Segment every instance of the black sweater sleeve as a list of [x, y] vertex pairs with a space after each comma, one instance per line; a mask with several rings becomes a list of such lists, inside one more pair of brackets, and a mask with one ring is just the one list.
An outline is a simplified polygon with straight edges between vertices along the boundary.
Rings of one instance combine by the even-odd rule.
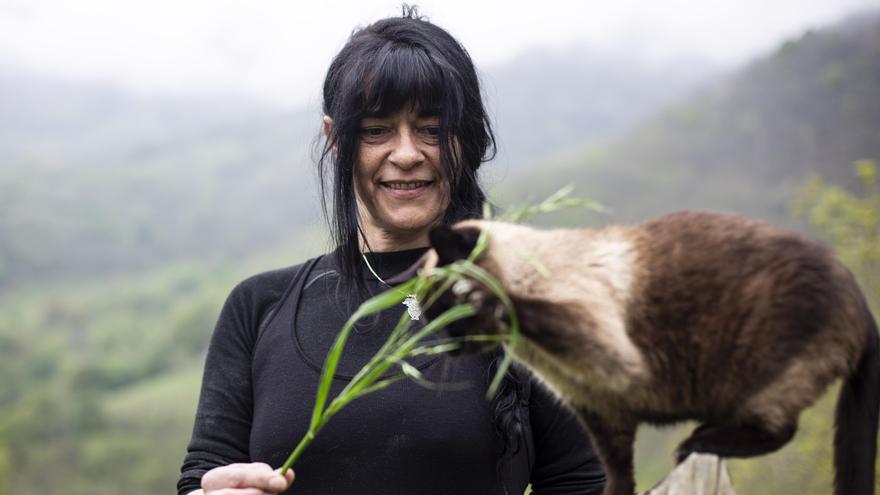
[[574, 414], [561, 404], [544, 385], [532, 378], [529, 412], [531, 420], [535, 447], [535, 460], [531, 473], [532, 495], [598, 495], [602, 493], [605, 481], [604, 471], [598, 458], [593, 449], [588, 436]]
[[193, 432], [181, 469], [181, 475], [178, 482], [178, 494], [183, 495], [201, 487], [201, 478], [209, 469], [237, 462], [250, 462], [249, 446], [253, 409], [251, 371], [252, 355], [261, 321], [273, 310], [299, 266], [256, 275], [238, 284], [229, 295], [219, 315], [208, 349]]

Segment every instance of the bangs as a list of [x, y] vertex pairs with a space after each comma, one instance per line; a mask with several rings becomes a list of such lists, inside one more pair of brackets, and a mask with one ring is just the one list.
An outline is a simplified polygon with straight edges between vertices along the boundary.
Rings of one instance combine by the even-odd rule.
[[419, 114], [435, 114], [442, 108], [449, 108], [443, 97], [451, 92], [444, 89], [446, 81], [440, 69], [430, 58], [427, 52], [417, 47], [394, 45], [385, 47], [375, 56], [373, 66], [369, 67], [363, 95], [363, 108], [366, 116], [384, 117], [409, 107]]

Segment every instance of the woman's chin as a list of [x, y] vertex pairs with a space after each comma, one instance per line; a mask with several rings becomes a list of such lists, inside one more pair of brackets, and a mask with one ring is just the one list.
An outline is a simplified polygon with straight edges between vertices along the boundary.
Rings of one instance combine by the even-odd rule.
[[384, 223], [391, 229], [404, 233], [405, 232], [418, 233], [429, 230], [437, 221], [441, 216], [440, 212], [426, 207], [412, 206], [386, 212]]
[[391, 231], [402, 236], [417, 236], [422, 234], [426, 234], [433, 225], [433, 222], [429, 220], [418, 219], [416, 220], [408, 220], [392, 222], [392, 227]]
[[422, 215], [407, 217], [398, 216], [386, 220], [384, 230], [389, 234], [402, 239], [409, 238], [418, 238], [424, 235], [427, 240], [427, 233], [436, 223], [436, 216], [429, 217]]

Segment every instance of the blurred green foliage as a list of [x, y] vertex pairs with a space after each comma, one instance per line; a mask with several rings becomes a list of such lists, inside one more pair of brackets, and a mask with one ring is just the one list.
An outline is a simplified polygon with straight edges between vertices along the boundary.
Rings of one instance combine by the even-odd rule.
[[872, 160], [864, 159], [855, 162], [856, 175], [860, 181], [861, 194], [855, 194], [835, 185], [829, 183], [817, 176], [812, 176], [793, 206], [793, 213], [807, 219], [818, 235], [829, 242], [854, 273], [871, 301], [876, 305], [880, 300], [880, 183], [878, 183], [878, 164]]
[[[233, 276], [228, 269], [212, 267], [171, 267], [157, 273], [135, 279], [61, 285], [38, 291], [26, 291], [0, 298], [0, 361], [5, 378], [0, 388], [0, 469], [4, 469], [1, 486], [10, 493], [127, 493], [135, 485], [146, 492], [167, 492], [169, 475], [177, 469], [197, 397], [197, 368], [215, 318]], [[154, 381], [167, 381], [175, 386], [179, 396], [152, 389]]]
[[305, 115], [287, 114], [225, 128], [223, 132], [206, 132], [152, 145], [146, 151], [134, 137], [127, 150], [97, 155], [57, 155], [3, 159], [0, 149], [0, 242], [0, 292], [41, 283], [135, 273], [182, 260], [197, 259], [230, 262], [255, 251], [284, 242], [293, 233], [319, 224], [319, 213], [307, 161], [307, 145], [301, 140], [291, 144], [289, 135], [305, 136]]
[[0, 295], [0, 372], [5, 377], [0, 384], [0, 493], [60, 493], [75, 494], [172, 493], [192, 425], [201, 377], [201, 363], [219, 308], [232, 286], [245, 275], [278, 266], [316, 250], [306, 234], [301, 242], [285, 244], [244, 261], [234, 269], [223, 263], [177, 263], [144, 274], [77, 282], [63, 282]]

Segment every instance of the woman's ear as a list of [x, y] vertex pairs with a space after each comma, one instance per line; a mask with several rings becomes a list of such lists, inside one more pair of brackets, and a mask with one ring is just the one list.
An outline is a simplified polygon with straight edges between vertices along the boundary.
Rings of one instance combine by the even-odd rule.
[[333, 121], [331, 117], [327, 115], [324, 115], [322, 120], [323, 122], [323, 133], [325, 138], [329, 139]]

